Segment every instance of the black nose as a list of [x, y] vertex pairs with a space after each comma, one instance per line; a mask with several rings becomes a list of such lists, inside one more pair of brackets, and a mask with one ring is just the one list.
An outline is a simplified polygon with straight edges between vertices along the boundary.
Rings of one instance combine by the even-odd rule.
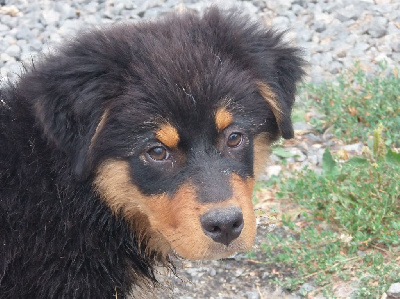
[[241, 211], [238, 207], [227, 207], [229, 208], [214, 209], [209, 211], [201, 216], [200, 220], [204, 233], [215, 241], [223, 244], [228, 246], [230, 242], [239, 236], [243, 228], [244, 224], [243, 219], [243, 215]]

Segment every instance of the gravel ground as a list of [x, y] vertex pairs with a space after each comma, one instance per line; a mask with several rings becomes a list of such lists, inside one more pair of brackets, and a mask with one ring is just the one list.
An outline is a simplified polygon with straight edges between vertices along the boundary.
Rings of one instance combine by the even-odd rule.
[[108, 1], [75, 0], [69, 1], [34, 0], [0, 0], [0, 68], [1, 76], [14, 79], [21, 69], [20, 61], [28, 61], [40, 51], [48, 51], [53, 46], [72, 35], [80, 29], [107, 23], [133, 21], [155, 18], [171, 11], [187, 9], [201, 11], [212, 3], [225, 7], [239, 6], [251, 16], [262, 20], [268, 25], [273, 25], [280, 29], [289, 29], [288, 38], [305, 49], [305, 55], [310, 64], [309, 76], [312, 81], [318, 82], [336, 74], [341, 70], [352, 66], [355, 60], [360, 60], [365, 67], [375, 72], [377, 63], [384, 60], [391, 65], [398, 64], [400, 60], [400, 0], [339, 0], [335, 1], [321, 0], [268, 0], [238, 1], [231, 0], [217, 1], [165, 0], [122, 0]]
[[[82, 0], [62, 1], [40, 0], [0, 0], [0, 76], [14, 81], [21, 70], [21, 61], [29, 61], [41, 52], [51, 51], [52, 47], [73, 35], [81, 29], [108, 23], [146, 20], [155, 18], [172, 11], [188, 9], [200, 12], [212, 3], [225, 7], [238, 6], [252, 17], [283, 30], [289, 29], [287, 39], [304, 48], [305, 57], [310, 63], [307, 81], [318, 82], [328, 80], [343, 69], [352, 67], [357, 60], [361, 62], [362, 67], [374, 74], [379, 71], [378, 64], [385, 60], [389, 66], [398, 66], [400, 59], [400, 0], [335, 0], [289, 0], [217, 1], [167, 0], [130, 0], [100, 1]], [[200, 262], [177, 261], [177, 277], [173, 276], [165, 282], [167, 287], [144, 297], [189, 299], [193, 298], [299, 298], [298, 293], [289, 294], [269, 284], [268, 280], [277, 274], [290, 275], [290, 270], [281, 268], [277, 265], [265, 265], [255, 262], [259, 260], [266, 260], [258, 250], [253, 261], [241, 253], [232, 259], [220, 261]], [[363, 144], [343, 145], [328, 133], [318, 136], [307, 124], [299, 123], [294, 125], [298, 136], [288, 144], [288, 150], [295, 152], [297, 156], [289, 163], [295, 168], [307, 165], [318, 168], [325, 147], [329, 145], [333, 151], [343, 149], [350, 153], [359, 153]], [[265, 170], [264, 178], [281, 171], [278, 157], [273, 156]], [[266, 229], [260, 226], [257, 238], [259, 245], [265, 239]], [[272, 233], [284, 235], [286, 230], [280, 227]], [[313, 285], [305, 284], [304, 289], [312, 289]]]

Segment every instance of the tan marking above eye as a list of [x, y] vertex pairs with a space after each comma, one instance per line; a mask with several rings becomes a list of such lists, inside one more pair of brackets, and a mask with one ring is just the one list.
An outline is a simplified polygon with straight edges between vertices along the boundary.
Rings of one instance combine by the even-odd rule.
[[226, 128], [231, 124], [233, 120], [233, 116], [231, 112], [230, 112], [224, 107], [222, 107], [218, 109], [215, 116], [215, 123], [218, 130], [220, 132]]
[[156, 132], [156, 136], [159, 141], [165, 145], [171, 148], [177, 147], [178, 144], [180, 139], [177, 129], [175, 127], [168, 123], [161, 125], [159, 129]]

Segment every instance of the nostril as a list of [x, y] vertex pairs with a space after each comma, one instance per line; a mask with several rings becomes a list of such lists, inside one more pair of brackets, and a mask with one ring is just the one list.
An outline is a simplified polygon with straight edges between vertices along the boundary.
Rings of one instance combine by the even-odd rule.
[[228, 207], [230, 208], [217, 209], [213, 209], [202, 215], [200, 220], [204, 233], [215, 241], [227, 245], [239, 236], [244, 226], [243, 215], [241, 211], [238, 207]]
[[222, 230], [217, 226], [213, 226], [211, 230], [209, 231], [212, 232], [219, 232]]
[[241, 221], [237, 221], [233, 224], [233, 228], [238, 228], [244, 223]]

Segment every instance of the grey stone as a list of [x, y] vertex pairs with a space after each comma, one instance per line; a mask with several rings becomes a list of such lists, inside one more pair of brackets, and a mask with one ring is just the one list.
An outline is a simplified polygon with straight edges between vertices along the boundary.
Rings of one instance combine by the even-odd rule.
[[8, 61], [8, 62], [4, 64], [4, 67], [7, 71], [7, 76], [12, 79], [16, 79], [19, 74], [21, 73], [22, 67], [20, 63], [14, 60], [15, 61]]
[[359, 8], [355, 8], [354, 5], [349, 5], [344, 8], [340, 9], [340, 10], [336, 15], [336, 17], [339, 21], [344, 22], [351, 20], [355, 20], [359, 18], [361, 10]]
[[387, 65], [391, 65], [391, 60], [386, 53], [380, 53], [374, 57], [374, 61], [377, 62], [385, 61], [389, 64]]
[[65, 20], [63, 24], [60, 26], [59, 33], [62, 35], [71, 35], [75, 33], [81, 28], [83, 24], [82, 21], [75, 19], [67, 19], [69, 20]]
[[318, 65], [321, 60], [322, 54], [320, 53], [314, 53], [316, 54], [312, 55], [311, 60], [311, 64], [314, 65]]
[[70, 4], [63, 1], [55, 1], [55, 10], [60, 13], [60, 16], [63, 20], [68, 19], [72, 19], [77, 17], [77, 9], [75, 8]]
[[0, 35], [2, 32], [6, 32], [10, 30], [10, 29], [7, 25], [3, 24], [0, 23]]
[[187, 274], [188, 273], [193, 277], [197, 276], [199, 273], [199, 269], [197, 268], [188, 268], [190, 269], [186, 269]]
[[19, 39], [26, 40], [30, 40], [34, 38], [35, 37], [31, 29], [24, 26], [25, 27], [21, 27], [17, 28], [16, 38]]
[[400, 53], [400, 41], [393, 41], [391, 44], [392, 49], [395, 53], [396, 52]]
[[349, 152], [357, 153], [357, 154], [361, 153], [361, 149], [362, 149], [364, 145], [363, 142], [358, 142], [360, 143], [351, 144], [342, 146], [343, 149]]
[[378, 12], [382, 14], [384, 14], [388, 13], [392, 11], [393, 7], [390, 3], [381, 3], [383, 4], [378, 4], [373, 6], [372, 9], [373, 9]]
[[358, 250], [357, 253], [357, 255], [361, 257], [365, 257], [366, 256], [366, 252], [364, 251]]
[[36, 52], [40, 51], [43, 47], [43, 45], [41, 41], [37, 39], [32, 39], [34, 40], [31, 40], [29, 44], [30, 50]]
[[305, 29], [297, 33], [297, 39], [302, 42], [306, 42], [311, 41], [313, 33], [311, 30]]
[[326, 30], [324, 31], [323, 32], [323, 37], [328, 37], [332, 39], [333, 40], [342, 40], [346, 38], [348, 34], [346, 26], [343, 23], [336, 19], [333, 19], [331, 23], [328, 25]]
[[326, 26], [325, 22], [324, 22], [320, 20], [317, 20], [312, 23], [311, 22], [311, 26], [316, 32], [320, 33], [326, 30]]
[[58, 24], [60, 20], [60, 13], [56, 11], [52, 10], [45, 10], [43, 11], [42, 12], [42, 17], [40, 20], [44, 25], [55, 24], [59, 25]]
[[267, 166], [265, 170], [265, 175], [266, 173], [267, 178], [269, 178], [273, 176], [278, 176], [280, 173], [282, 169], [283, 168], [279, 165], [270, 165], [272, 166]]
[[95, 14], [97, 12], [99, 4], [96, 2], [95, 1], [88, 3], [84, 8], [85, 14]]
[[[343, 71], [344, 67], [345, 68], [343, 64], [337, 61], [334, 61], [330, 66], [330, 73], [335, 75], [336, 74], [337, 74]], [[351, 67], [351, 65], [347, 65], [346, 67]]]
[[17, 27], [18, 23], [18, 21], [19, 17], [12, 17], [9, 15], [0, 15], [0, 23], [1, 23], [8, 26], [8, 27], [13, 28]]
[[292, 0], [282, 0], [278, 1], [272, 0], [267, 0], [266, 3], [267, 8], [277, 13], [278, 14], [284, 14], [285, 12], [285, 11], [289, 10], [291, 6], [294, 1]]
[[353, 57], [359, 57], [365, 55], [366, 51], [370, 48], [370, 45], [368, 43], [362, 42], [357, 42], [348, 52], [349, 55]]
[[337, 57], [342, 58], [346, 56], [347, 56], [348, 51], [351, 49], [351, 45], [348, 44], [343, 42], [337, 42], [335, 46], [333, 48], [333, 54]]
[[10, 45], [5, 51], [5, 53], [9, 55], [18, 59], [19, 59], [21, 51], [21, 48], [16, 44], [12, 44], [14, 45]]
[[297, 123], [293, 123], [293, 129], [296, 130], [311, 130], [309, 131], [313, 130], [313, 128], [310, 124], [303, 122], [295, 122]]
[[337, 11], [341, 4], [336, 1], [328, 1], [328, 4], [327, 2], [325, 6], [324, 4], [323, 11], [328, 13], [330, 14], [333, 13]]
[[322, 55], [321, 59], [320, 64], [326, 68], [327, 67], [331, 64], [333, 60], [332, 53], [330, 52], [324, 52], [326, 53], [322, 53]]
[[279, 16], [275, 18], [274, 18], [273, 22], [273, 26], [277, 28], [282, 30], [286, 30], [289, 26], [290, 23], [289, 18], [288, 18], [285, 16]]
[[313, 154], [310, 155], [309, 153], [307, 161], [309, 163], [307, 164], [318, 165], [318, 159], [317, 155]]
[[246, 298], [249, 299], [259, 299], [260, 297], [258, 293], [259, 292], [246, 292]]
[[399, 299], [400, 297], [400, 283], [395, 283], [393, 284], [392, 284], [387, 292], [386, 292], [388, 296], [388, 299]]
[[209, 271], [209, 275], [211, 276], [215, 276], [217, 273], [215, 269], [214, 268], [210, 268]]
[[397, 24], [400, 24], [400, 22], [389, 22], [388, 26], [387, 27], [387, 34], [398, 37], [400, 33], [400, 29]]
[[297, 4], [293, 4], [291, 8], [292, 12], [293, 12], [297, 15], [300, 15], [303, 11], [303, 10], [302, 6], [301, 6]]
[[233, 274], [234, 276], [239, 277], [243, 276], [243, 274], [245, 270], [241, 268], [238, 269], [237, 268]]
[[315, 83], [320, 83], [324, 81], [325, 80], [324, 73], [324, 69], [319, 65], [313, 65], [312, 70], [312, 71], [310, 74], [311, 80]]
[[315, 142], [320, 142], [322, 141], [321, 137], [316, 135], [312, 133], [309, 133], [304, 136], [307, 137], [310, 141]]
[[389, 44], [381, 43], [383, 44], [378, 44], [377, 47], [378, 51], [386, 54], [391, 54], [392, 50], [392, 48]]
[[135, 8], [135, 4], [134, 1], [130, 0], [120, 0], [121, 2], [122, 4], [123, 2], [124, 8], [124, 9], [131, 10]]
[[296, 0], [292, 3], [299, 5], [303, 8], [308, 8], [309, 1], [307, 0]]
[[329, 41], [325, 42], [325, 39], [318, 44], [319, 45], [314, 46], [314, 50], [317, 52], [322, 53], [327, 53], [331, 51], [333, 43], [332, 43]]
[[6, 35], [2, 40], [2, 43], [5, 49], [7, 47], [10, 45], [16, 44], [17, 42], [17, 41], [14, 36], [10, 35]]
[[116, 15], [113, 9], [111, 8], [107, 8], [105, 11], [104, 9], [103, 16], [101, 17], [105, 18], [112, 19], [116, 17]]
[[6, 53], [1, 53], [0, 55], [0, 59], [2, 62], [15, 61], [16, 61], [15, 58]]
[[312, 285], [308, 283], [304, 283], [300, 288], [298, 292], [299, 294], [304, 295], [305, 295], [314, 290], [315, 290], [315, 287]]
[[383, 17], [375, 17], [371, 22], [367, 30], [367, 33], [371, 36], [375, 38], [379, 38], [383, 36], [387, 33], [387, 19]]
[[85, 22], [86, 24], [95, 25], [99, 23], [99, 17], [94, 14], [90, 15], [85, 16]]
[[290, 152], [294, 154], [294, 160], [297, 162], [302, 162], [306, 160], [307, 158], [307, 157], [301, 150], [297, 148], [292, 148], [294, 149], [290, 149]]

